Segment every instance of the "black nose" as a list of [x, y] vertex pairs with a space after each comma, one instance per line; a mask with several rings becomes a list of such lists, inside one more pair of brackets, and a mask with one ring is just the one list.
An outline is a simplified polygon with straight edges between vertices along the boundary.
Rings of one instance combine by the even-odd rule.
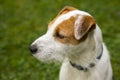
[[38, 50], [36, 45], [31, 45], [30, 48], [30, 50], [33, 54], [37, 52], [37, 50]]

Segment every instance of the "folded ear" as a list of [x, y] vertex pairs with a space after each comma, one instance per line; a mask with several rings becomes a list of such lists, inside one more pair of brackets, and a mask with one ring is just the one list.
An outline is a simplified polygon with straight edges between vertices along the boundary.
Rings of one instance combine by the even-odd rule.
[[68, 12], [76, 9], [76, 8], [70, 6], [66, 6], [57, 14], [59, 15], [64, 14]]
[[76, 39], [79, 40], [86, 34], [90, 31], [94, 29], [95, 29], [96, 26], [95, 21], [92, 16], [86, 15], [77, 15], [76, 18], [75, 24], [74, 28], [75, 26], [74, 30], [74, 34]]

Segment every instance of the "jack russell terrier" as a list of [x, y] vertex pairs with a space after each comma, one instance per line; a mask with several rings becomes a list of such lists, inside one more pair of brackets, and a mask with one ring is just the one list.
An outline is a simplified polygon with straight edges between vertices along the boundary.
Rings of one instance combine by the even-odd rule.
[[61, 68], [59, 80], [112, 80], [112, 71], [109, 54], [107, 49], [103, 41], [102, 40], [102, 35], [101, 31], [99, 27], [96, 23], [93, 17], [88, 13], [69, 6], [65, 6], [58, 14], [57, 17], [56, 17], [50, 22], [48, 26], [48, 30], [46, 34], [40, 37], [34, 41], [30, 47], [30, 50], [36, 58], [40, 60], [45, 62], [58, 61], [62, 61], [62, 66]]

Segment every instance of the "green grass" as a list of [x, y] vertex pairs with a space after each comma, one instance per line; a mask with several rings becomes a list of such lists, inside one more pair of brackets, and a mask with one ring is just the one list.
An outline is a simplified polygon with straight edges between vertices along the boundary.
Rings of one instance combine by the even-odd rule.
[[105, 1], [99, 0], [0, 0], [0, 80], [58, 80], [59, 72], [60, 65], [56, 64], [47, 64], [40, 62], [33, 57], [28, 48], [31, 43], [38, 37], [45, 33], [47, 29], [47, 25], [50, 20], [54, 18], [57, 14], [65, 5], [69, 5], [88, 12], [94, 16], [97, 22], [101, 28], [103, 32], [103, 36], [104, 40], [107, 45], [110, 52], [112, 64], [114, 72], [115, 80], [120, 80], [120, 5], [120, 1], [118, 0], [103, 0]]

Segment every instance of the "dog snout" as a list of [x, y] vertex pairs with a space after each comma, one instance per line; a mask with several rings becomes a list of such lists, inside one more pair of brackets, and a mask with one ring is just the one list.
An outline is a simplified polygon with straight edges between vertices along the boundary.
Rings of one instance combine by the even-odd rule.
[[38, 49], [36, 45], [32, 45], [30, 46], [30, 50], [34, 55], [38, 50]]

